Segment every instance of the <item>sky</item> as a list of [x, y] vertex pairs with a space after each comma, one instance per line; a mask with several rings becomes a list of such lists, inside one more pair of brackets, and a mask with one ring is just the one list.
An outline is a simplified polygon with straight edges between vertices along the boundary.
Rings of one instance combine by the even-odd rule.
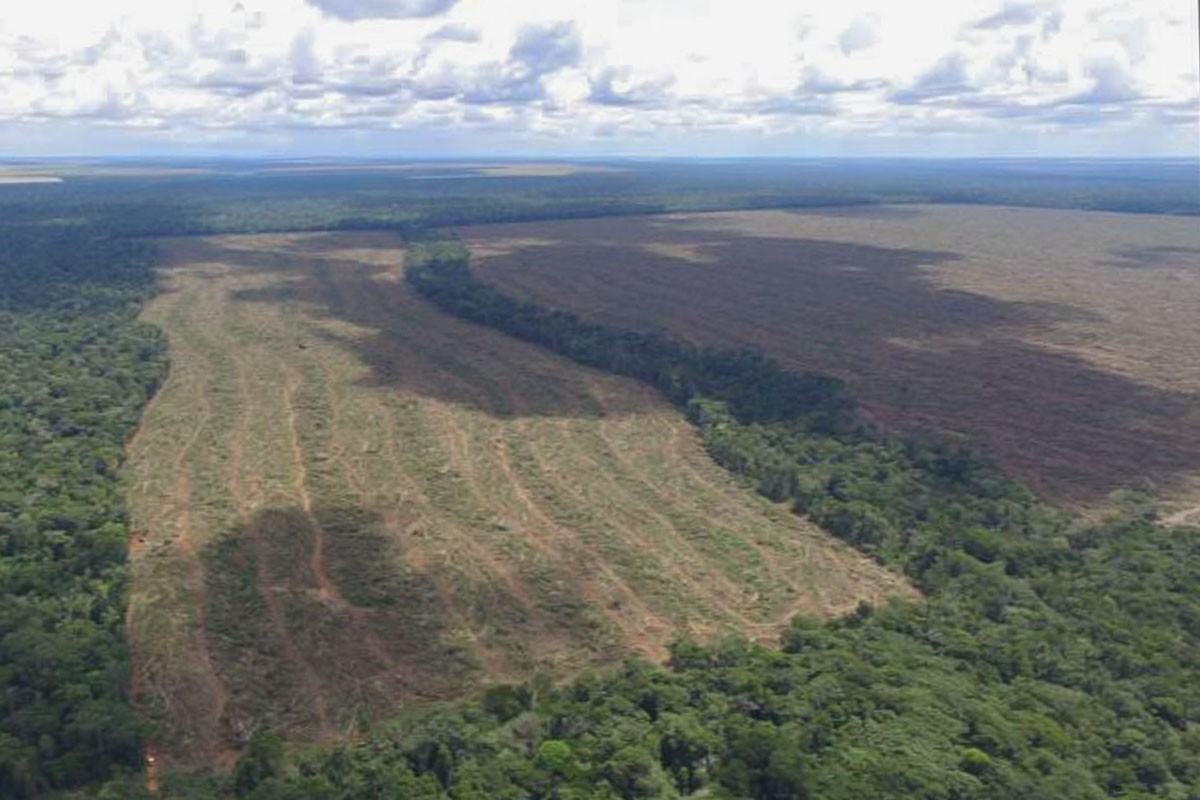
[[88, 155], [477, 156], [1195, 156], [1200, 150], [1200, 73], [1196, 0], [904, 0], [215, 0], [0, 0], [0, 156]]

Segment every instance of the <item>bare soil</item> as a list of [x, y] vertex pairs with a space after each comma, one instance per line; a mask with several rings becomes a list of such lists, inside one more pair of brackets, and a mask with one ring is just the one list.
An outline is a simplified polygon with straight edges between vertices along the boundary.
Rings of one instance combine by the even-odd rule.
[[519, 681], [541, 672], [558, 679], [632, 655], [661, 659], [671, 638], [735, 632], [770, 640], [794, 613], [831, 616], [892, 596], [915, 596], [903, 581], [781, 508], [762, 500], [709, 461], [687, 420], [656, 395], [636, 383], [589, 371], [532, 346], [440, 313], [410, 292], [402, 280], [403, 242], [384, 233], [221, 236], [162, 241], [162, 291], [144, 314], [168, 333], [172, 373], [130, 445], [129, 500], [135, 524], [129, 624], [138, 706], [155, 725], [153, 752], [160, 764], [187, 766], [230, 760], [255, 731], [270, 726], [297, 741], [345, 741], [404, 704], [456, 697], [492, 680]]

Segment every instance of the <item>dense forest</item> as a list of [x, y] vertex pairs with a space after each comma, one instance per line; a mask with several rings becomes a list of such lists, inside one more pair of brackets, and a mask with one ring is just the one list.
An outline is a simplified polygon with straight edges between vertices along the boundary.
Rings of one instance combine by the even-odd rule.
[[122, 638], [124, 613], [123, 570], [127, 532], [118, 472], [124, 443], [165, 372], [165, 351], [158, 331], [135, 323], [139, 303], [153, 288], [149, 256], [143, 248], [88, 225], [17, 226], [0, 226], [0, 690], [0, 797], [20, 797], [108, 777], [113, 767], [135, 767], [140, 761], [140, 730], [126, 699], [129, 661]]
[[[655, 335], [598, 326], [567, 313], [508, 298], [475, 278], [464, 250], [454, 242], [430, 241], [413, 247], [406, 276], [418, 293], [450, 312], [546, 347], [590, 366], [633, 377], [655, 386], [689, 415], [714, 459], [768, 497], [791, 505], [852, 545], [909, 576], [925, 599], [876, 608], [824, 625], [797, 618], [777, 649], [737, 640], [674, 644], [666, 666], [639, 663], [557, 687], [538, 675], [523, 685], [494, 687], [470, 702], [420, 711], [335, 752], [293, 753], [268, 731], [257, 735], [231, 775], [166, 775], [162, 795], [183, 798], [627, 798], [702, 795], [735, 798], [1200, 798], [1200, 530], [1156, 526], [1153, 505], [1134, 493], [1119, 496], [1106, 519], [1087, 519], [1044, 505], [973, 452], [890, 436], [863, 423], [846, 388], [826, 376], [793, 374], [755, 353], [704, 350]], [[295, 183], [233, 204], [234, 182], [197, 183], [196, 200], [152, 186], [30, 188], [19, 203], [5, 198], [0, 247], [0, 797], [25, 797], [76, 786], [105, 798], [138, 797], [142, 732], [128, 704], [128, 657], [122, 637], [126, 521], [118, 472], [124, 443], [166, 371], [161, 334], [135, 321], [139, 303], [153, 291], [151, 250], [129, 237], [160, 233], [322, 227], [399, 227], [411, 233], [431, 223], [536, 217], [560, 201], [536, 181], [515, 208], [499, 187], [468, 203], [462, 184], [437, 190], [419, 214], [412, 200], [381, 192], [306, 202]], [[658, 198], [637, 182], [618, 201], [561, 206], [563, 215], [666, 210], [684, 201]], [[768, 193], [750, 199], [718, 181], [707, 196], [697, 188], [688, 204], [782, 203]], [[852, 201], [878, 201], [864, 188]]]
[[440, 226], [698, 211], [903, 203], [956, 203], [1092, 209], [1135, 213], [1200, 214], [1193, 161], [1149, 159], [1136, 163], [1100, 160], [910, 159], [679, 160], [589, 162], [581, 172], [553, 176], [523, 175], [499, 178], [450, 162], [423, 162], [397, 172], [395, 162], [349, 162], [309, 171], [270, 161], [208, 160], [131, 163], [129, 173], [102, 176], [65, 170], [62, 184], [11, 186], [0, 189], [0, 217], [36, 225], [48, 220], [96, 219], [99, 208], [108, 234], [151, 236], [348, 229], [426, 230]]

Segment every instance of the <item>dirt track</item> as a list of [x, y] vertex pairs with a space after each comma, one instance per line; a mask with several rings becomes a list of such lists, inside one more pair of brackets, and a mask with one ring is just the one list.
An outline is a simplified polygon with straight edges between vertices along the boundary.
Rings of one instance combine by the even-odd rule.
[[674, 409], [637, 384], [580, 368], [531, 346], [440, 314], [400, 283], [401, 243], [383, 233], [229, 237], [164, 241], [163, 291], [144, 315], [169, 333], [172, 371], [129, 450], [130, 505], [144, 540], [133, 551], [129, 626], [139, 707], [159, 726], [154, 743], [166, 764], [198, 764], [229, 757], [251, 733], [267, 725], [304, 741], [345, 739], [401, 702], [451, 697], [489, 680], [520, 680], [540, 671], [560, 677], [631, 654], [660, 658], [670, 637], [736, 631], [770, 639], [794, 612], [828, 616], [906, 589], [897, 578], [738, 485], [706, 457], [692, 429]]
[[1200, 526], [1200, 506], [1193, 508], [1188, 508], [1170, 515], [1163, 519], [1163, 524], [1170, 526]]

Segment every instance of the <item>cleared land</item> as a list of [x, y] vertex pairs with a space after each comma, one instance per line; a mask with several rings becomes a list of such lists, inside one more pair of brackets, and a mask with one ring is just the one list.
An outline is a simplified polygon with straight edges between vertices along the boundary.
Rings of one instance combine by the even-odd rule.
[[156, 752], [170, 763], [202, 765], [229, 755], [257, 729], [270, 725], [301, 741], [337, 741], [405, 702], [454, 696], [488, 680], [523, 679], [540, 672], [557, 678], [632, 654], [659, 658], [673, 635], [705, 637], [728, 631], [769, 638], [796, 612], [828, 617], [909, 589], [892, 575], [791, 514], [758, 498], [712, 463], [679, 412], [637, 383], [593, 372], [528, 345], [437, 312], [401, 283], [402, 243], [391, 235], [359, 233], [225, 237], [164, 241], [163, 292], [147, 307], [144, 318], [168, 331], [172, 368], [130, 448], [128, 479], [135, 530], [128, 628], [134, 652], [136, 702], [156, 723]]
[[509, 178], [518, 177], [554, 177], [620, 171], [616, 167], [555, 162], [544, 163], [530, 162], [506, 163], [461, 162], [384, 164], [322, 163], [274, 165], [256, 170], [264, 174], [341, 172], [407, 172], [424, 173], [416, 177], [431, 179], [470, 177]]
[[0, 185], [46, 184], [55, 183], [61, 183], [63, 179], [55, 176], [15, 173], [10, 173], [0, 172]]
[[701, 214], [486, 226], [464, 229], [482, 278], [513, 294], [527, 296], [605, 322], [727, 348], [748, 346], [763, 350], [791, 367], [845, 377], [870, 414], [887, 426], [970, 438], [1050, 498], [1086, 506], [1101, 503], [1112, 489], [1144, 488], [1189, 509], [1200, 500], [1200, 230], [1194, 218], [976, 206], [897, 206]]

